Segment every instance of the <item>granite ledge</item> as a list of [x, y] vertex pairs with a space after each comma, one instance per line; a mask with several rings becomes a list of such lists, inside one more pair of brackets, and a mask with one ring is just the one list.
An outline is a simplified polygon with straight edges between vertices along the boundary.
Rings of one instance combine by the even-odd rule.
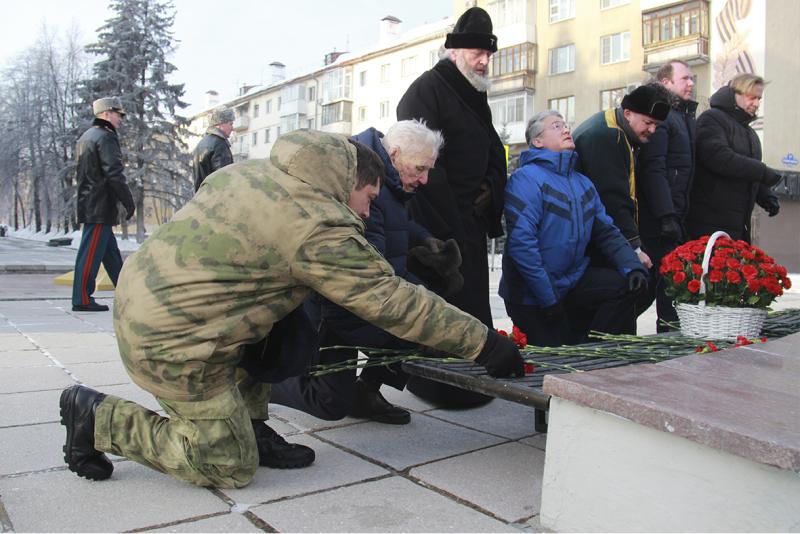
[[[761, 463], [800, 473], [800, 389], [790, 385], [800, 383], [800, 367], [797, 356], [790, 355], [791, 342], [770, 347], [768, 342], [751, 361], [746, 350], [732, 349], [713, 354], [713, 358], [705, 359], [701, 356], [690, 356], [658, 364], [645, 364], [578, 373], [546, 376], [543, 388], [544, 392], [595, 409], [601, 410], [649, 427], [672, 434]], [[800, 342], [800, 333], [784, 339], [788, 341]], [[732, 358], [726, 367], [725, 356]]]

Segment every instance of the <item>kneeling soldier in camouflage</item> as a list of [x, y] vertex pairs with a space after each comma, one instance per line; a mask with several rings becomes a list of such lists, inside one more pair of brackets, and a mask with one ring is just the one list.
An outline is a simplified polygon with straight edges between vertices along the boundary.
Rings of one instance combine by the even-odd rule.
[[252, 480], [259, 464], [296, 468], [314, 461], [311, 448], [288, 444], [266, 425], [269, 385], [258, 383], [239, 367], [244, 345], [256, 343], [266, 337], [275, 323], [295, 309], [314, 291], [396, 336], [481, 363], [494, 376], [522, 374], [522, 358], [513, 343], [430, 292], [395, 276], [391, 267], [362, 236], [370, 202], [379, 192], [382, 163], [372, 151], [341, 136], [312, 131], [295, 131], [277, 139], [269, 160], [251, 160], [222, 168], [205, 180], [198, 193], [167, 223], [162, 225], [124, 265], [115, 294], [114, 323], [122, 360], [135, 383], [154, 395], [169, 417], [163, 417], [132, 402], [80, 386], [67, 387], [60, 399], [62, 421], [67, 431], [65, 459], [71, 470], [86, 478], [98, 480], [110, 477], [114, 468], [104, 452], [123, 456], [196, 485], [228, 488], [245, 486]]

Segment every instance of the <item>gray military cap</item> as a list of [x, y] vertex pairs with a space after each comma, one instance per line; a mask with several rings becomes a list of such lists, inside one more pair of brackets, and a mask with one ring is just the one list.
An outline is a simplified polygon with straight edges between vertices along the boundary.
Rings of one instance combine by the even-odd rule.
[[95, 116], [98, 116], [102, 113], [110, 110], [119, 112], [123, 117], [125, 114], [120, 98], [118, 97], [106, 97], [95, 100], [93, 103], [93, 112]]
[[222, 106], [214, 110], [211, 114], [209, 122], [210, 126], [215, 126], [219, 124], [228, 123], [234, 121], [234, 111], [226, 107]]

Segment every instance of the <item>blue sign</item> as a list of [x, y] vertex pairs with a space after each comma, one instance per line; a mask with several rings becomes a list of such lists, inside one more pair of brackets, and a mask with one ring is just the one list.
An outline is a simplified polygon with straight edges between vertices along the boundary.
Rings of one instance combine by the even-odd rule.
[[793, 153], [788, 153], [781, 161], [784, 165], [791, 166], [797, 166], [800, 161], [795, 157]]

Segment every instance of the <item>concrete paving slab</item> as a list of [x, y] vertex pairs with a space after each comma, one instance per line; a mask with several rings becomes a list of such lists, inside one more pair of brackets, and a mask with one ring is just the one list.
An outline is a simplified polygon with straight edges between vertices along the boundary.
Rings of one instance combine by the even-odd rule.
[[406, 390], [400, 391], [394, 388], [387, 386], [383, 386], [380, 391], [383, 396], [392, 404], [396, 404], [409, 410], [417, 412], [424, 412], [436, 408], [436, 405], [428, 402], [413, 394]]
[[109, 333], [102, 332], [84, 333], [57, 333], [38, 332], [29, 334], [34, 343], [44, 348], [48, 349], [62, 347], [86, 347], [109, 346], [117, 346], [116, 338]]
[[[55, 468], [66, 467], [63, 457], [62, 447], [65, 441], [65, 429], [58, 423], [45, 423], [41, 424], [0, 428], [0, 443], [10, 444], [14, 446], [3, 446], [3, 453], [0, 457], [0, 475], [8, 475]], [[50, 421], [59, 419], [57, 402], [54, 406], [55, 417], [49, 410], [45, 415]], [[5, 503], [5, 494], [2, 499]]]
[[518, 439], [534, 435], [534, 408], [500, 399], [495, 400], [483, 406], [462, 410], [445, 410], [441, 409], [428, 411], [427, 415], [438, 418], [464, 426], [510, 439]]
[[35, 367], [51, 365], [53, 363], [45, 354], [38, 350], [25, 350], [23, 351], [0, 351], [0, 369], [14, 367]]
[[94, 347], [56, 347], [48, 349], [48, 353], [57, 361], [65, 365], [83, 363], [120, 361], [119, 351], [117, 346], [105, 345]]
[[429, 484], [474, 504], [500, 518], [509, 522], [522, 522], [539, 513], [539, 504], [541, 500], [541, 482], [543, 474], [545, 455], [544, 451], [517, 443], [508, 443], [432, 463], [412, 469], [409, 474]]
[[387, 475], [388, 471], [378, 466], [307, 435], [303, 435], [289, 438], [290, 442], [306, 445], [314, 449], [316, 455], [315, 462], [308, 467], [301, 470], [288, 470], [259, 468], [252, 483], [245, 488], [221, 490], [224, 494], [241, 506], [250, 506], [286, 498], [317, 492]]
[[131, 380], [120, 359], [113, 361], [73, 364], [68, 367], [72, 373], [74, 378], [84, 384], [96, 389], [108, 385], [125, 384], [130, 383]]
[[11, 478], [0, 478], [0, 493], [3, 497], [3, 503], [16, 532], [120, 532], [135, 529], [156, 528], [165, 524], [229, 510], [229, 506], [209, 490], [189, 485], [135, 463], [127, 461], [115, 463], [115, 471], [111, 479], [98, 482], [88, 481], [67, 470], [35, 474]]
[[129, 382], [124, 384], [114, 385], [107, 385], [96, 388], [103, 393], [120, 397], [126, 400], [134, 402], [146, 408], [163, 414], [164, 410], [158, 403], [153, 395], [134, 384]]
[[544, 451], [546, 449], [547, 435], [546, 433], [541, 433], [533, 436], [529, 438], [525, 438], [519, 441], [519, 442], [539, 449]]
[[17, 350], [36, 350], [38, 347], [31, 342], [28, 338], [18, 332], [13, 333], [0, 333], [0, 350], [4, 351]]
[[208, 533], [228, 533], [232, 532], [241, 533], [263, 533], [264, 531], [258, 527], [247, 517], [241, 513], [232, 512], [225, 513], [208, 518], [185, 521], [162, 528], [151, 529], [147, 532], [154, 532], [195, 533], [199, 532]]
[[24, 393], [0, 394], [0, 427], [5, 427], [21, 425], [33, 425], [48, 422], [55, 422], [59, 421], [58, 404], [62, 389], [39, 391]]
[[279, 531], [308, 532], [519, 532], [513, 528], [489, 516], [447, 498], [401, 477], [392, 477], [294, 499], [255, 507], [251, 511], [273, 528]]
[[412, 466], [494, 445], [503, 441], [501, 438], [455, 425], [420, 414], [415, 414], [408, 425], [397, 426], [371, 422], [319, 432], [316, 435], [399, 470]]
[[0, 374], [0, 394], [5, 393], [17, 393], [55, 389], [62, 389], [76, 382], [68, 375], [66, 371], [53, 365], [48, 366], [11, 368], [4, 369]]
[[292, 426], [299, 430], [306, 432], [351, 425], [359, 422], [359, 420], [347, 417], [337, 421], [330, 421], [322, 420], [298, 410], [277, 404], [269, 404], [270, 424], [272, 424], [273, 419], [280, 421], [290, 421]]

